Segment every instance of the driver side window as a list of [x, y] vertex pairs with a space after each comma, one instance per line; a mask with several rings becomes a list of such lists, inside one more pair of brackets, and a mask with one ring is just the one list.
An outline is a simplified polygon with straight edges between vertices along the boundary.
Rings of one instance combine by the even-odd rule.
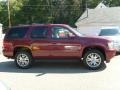
[[68, 29], [61, 27], [53, 27], [52, 30], [52, 38], [59, 39], [65, 39], [66, 37], [66, 39], [70, 37], [73, 37], [75, 35], [68, 30]]

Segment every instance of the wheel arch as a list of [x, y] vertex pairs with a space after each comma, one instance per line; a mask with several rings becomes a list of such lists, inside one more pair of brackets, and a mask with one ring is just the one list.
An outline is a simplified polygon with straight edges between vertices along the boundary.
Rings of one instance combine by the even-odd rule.
[[101, 52], [104, 56], [104, 57], [106, 61], [106, 56], [104, 48], [100, 46], [87, 46], [89, 47], [85, 47], [83, 50], [82, 57], [84, 56], [87, 51], [95, 49], [93, 50], [97, 50]]
[[32, 54], [31, 49], [29, 47], [25, 46], [18, 46], [14, 48], [14, 53], [13, 54], [15, 57], [16, 52], [23, 51], [29, 52], [32, 56]]

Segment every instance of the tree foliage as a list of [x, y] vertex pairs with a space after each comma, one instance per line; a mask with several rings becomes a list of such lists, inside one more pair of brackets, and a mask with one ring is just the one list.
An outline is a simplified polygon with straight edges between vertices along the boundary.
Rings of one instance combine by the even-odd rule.
[[[120, 4], [120, 0], [8, 0], [10, 1], [10, 5], [11, 19], [12, 26], [20, 24], [24, 24], [41, 23], [63, 23], [68, 24], [74, 26], [74, 25], [76, 21], [80, 16], [86, 9], [87, 7], [90, 8], [94, 8], [101, 2], [108, 6], [119, 6]], [[0, 1], [0, 23], [1, 23], [5, 26], [3, 27], [8, 27], [8, 22], [7, 5], [7, 1]]]

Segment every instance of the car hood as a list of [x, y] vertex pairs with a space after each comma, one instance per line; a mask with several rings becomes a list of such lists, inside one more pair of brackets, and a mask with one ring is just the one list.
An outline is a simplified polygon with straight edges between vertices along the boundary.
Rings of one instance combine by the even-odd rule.
[[92, 43], [106, 43], [110, 41], [111, 41], [111, 40], [97, 36], [84, 36], [83, 38], [82, 36], [82, 40]]

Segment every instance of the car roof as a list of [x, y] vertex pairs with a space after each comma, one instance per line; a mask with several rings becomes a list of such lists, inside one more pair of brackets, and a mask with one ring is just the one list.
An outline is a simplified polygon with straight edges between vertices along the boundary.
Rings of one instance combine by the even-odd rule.
[[10, 28], [17, 28], [26, 27], [39, 26], [69, 26], [66, 24], [39, 24], [33, 23], [35, 24], [27, 25], [20, 24], [17, 26], [13, 26]]

